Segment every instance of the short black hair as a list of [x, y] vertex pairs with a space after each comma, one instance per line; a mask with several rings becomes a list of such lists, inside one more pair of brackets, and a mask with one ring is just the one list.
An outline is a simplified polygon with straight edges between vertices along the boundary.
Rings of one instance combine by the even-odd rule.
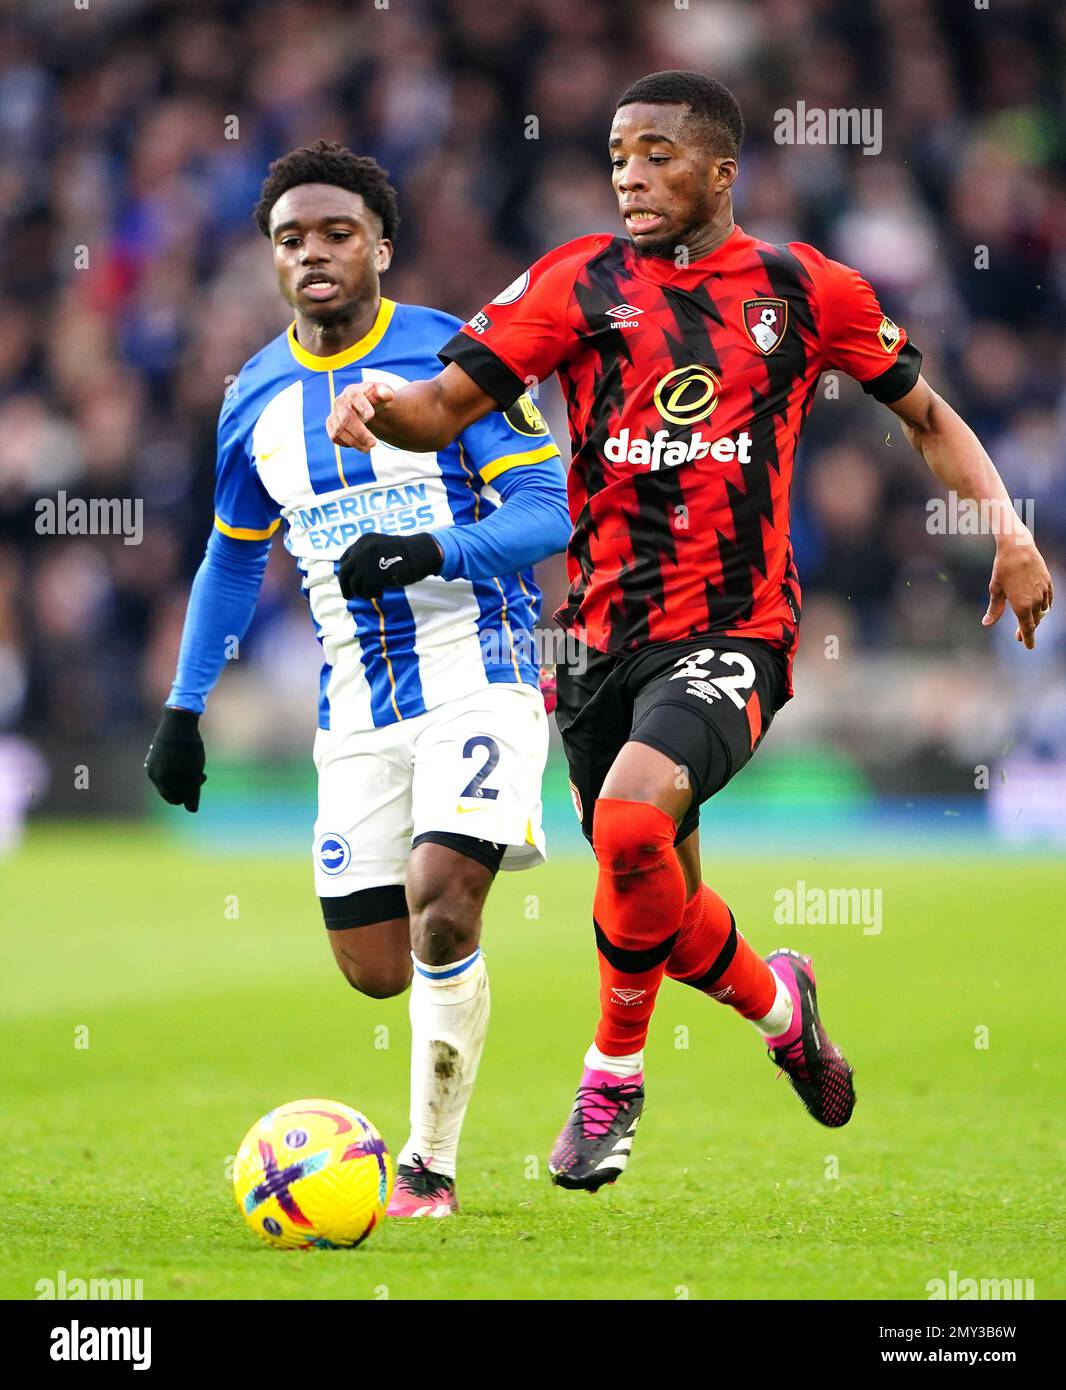
[[646, 75], [632, 84], [619, 98], [615, 109], [634, 103], [667, 104], [685, 104], [703, 129], [706, 142], [712, 153], [738, 158], [744, 135], [744, 122], [738, 103], [730, 91], [721, 83], [698, 72], [689, 70], [666, 70]]
[[367, 207], [380, 218], [383, 238], [395, 242], [400, 222], [396, 190], [389, 183], [386, 171], [371, 157], [357, 155], [339, 143], [320, 140], [314, 144], [296, 149], [272, 162], [253, 213], [256, 226], [268, 237], [270, 213], [277, 200], [290, 189], [303, 184], [318, 183], [336, 186], [361, 195]]

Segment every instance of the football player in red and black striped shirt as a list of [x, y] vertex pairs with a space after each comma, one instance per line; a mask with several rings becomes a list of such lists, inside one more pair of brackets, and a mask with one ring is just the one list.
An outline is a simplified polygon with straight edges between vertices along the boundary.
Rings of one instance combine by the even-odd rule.
[[559, 670], [558, 712], [579, 816], [599, 862], [593, 915], [601, 973], [600, 1020], [573, 1108], [551, 1154], [552, 1175], [562, 1186], [592, 1188], [616, 1179], [626, 1164], [643, 1103], [643, 1047], [658, 987], [667, 974], [734, 1008], [754, 1023], [812, 1116], [831, 1127], [847, 1123], [854, 1103], [851, 1069], [820, 1023], [811, 960], [784, 950], [763, 961], [740, 935], [728, 906], [700, 879], [697, 808], [744, 766], [789, 696], [801, 597], [789, 537], [789, 491], [796, 443], [823, 369], [842, 369], [900, 418], [906, 436], [941, 481], [961, 496], [991, 502], [1000, 521], [985, 624], [995, 623], [1009, 603], [1027, 648], [1053, 597], [1046, 567], [979, 440], [920, 375], [921, 355], [857, 272], [798, 242], [776, 247], [750, 237], [732, 222], [731, 192], [744, 128], [737, 102], [721, 84], [695, 73], [669, 72], [642, 78], [618, 102], [609, 141], [613, 179], [627, 236], [584, 236], [546, 255], [481, 311], [440, 351], [445, 369], [430, 382], [349, 387], [338, 399], [327, 425], [336, 443], [366, 450], [378, 439], [410, 450], [439, 449], [476, 418], [511, 404], [532, 385], [557, 372], [565, 394], [573, 449], [568, 489], [574, 530], [568, 553], [570, 596], [556, 617], [579, 644], [579, 660]]

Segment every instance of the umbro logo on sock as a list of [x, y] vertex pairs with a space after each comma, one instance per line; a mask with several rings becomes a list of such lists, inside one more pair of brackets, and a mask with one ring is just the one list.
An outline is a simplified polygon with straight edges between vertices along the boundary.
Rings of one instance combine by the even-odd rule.
[[617, 1001], [625, 1006], [631, 1006], [648, 993], [645, 989], [639, 989], [612, 987], [612, 994]]

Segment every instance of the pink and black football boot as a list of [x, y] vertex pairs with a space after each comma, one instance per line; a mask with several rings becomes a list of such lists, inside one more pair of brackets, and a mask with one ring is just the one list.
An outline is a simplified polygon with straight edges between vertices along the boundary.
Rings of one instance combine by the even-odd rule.
[[793, 998], [793, 1019], [788, 1030], [779, 1036], [766, 1039], [770, 1057], [788, 1077], [791, 1087], [812, 1116], [823, 1125], [834, 1128], [845, 1125], [851, 1117], [855, 1102], [852, 1070], [840, 1049], [829, 1038], [821, 1022], [818, 1010], [814, 970], [810, 957], [782, 948], [766, 958], [768, 966], [787, 986]]
[[393, 1218], [414, 1218], [425, 1217], [440, 1219], [458, 1210], [455, 1179], [443, 1174], [434, 1173], [420, 1155], [414, 1153], [411, 1164], [398, 1164], [395, 1183], [386, 1214]]
[[594, 1191], [603, 1185], [615, 1182], [627, 1166], [635, 1132], [644, 1107], [643, 1075], [625, 1079], [586, 1067], [569, 1118], [557, 1138], [549, 1159], [549, 1169], [554, 1183], [564, 1188]]

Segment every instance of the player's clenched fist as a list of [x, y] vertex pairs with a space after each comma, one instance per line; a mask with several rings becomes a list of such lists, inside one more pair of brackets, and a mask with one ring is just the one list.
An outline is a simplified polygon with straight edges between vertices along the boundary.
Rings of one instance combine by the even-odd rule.
[[198, 715], [190, 711], [168, 707], [164, 711], [148, 752], [145, 766], [150, 779], [168, 803], [185, 806], [187, 811], [196, 812], [199, 807], [201, 786], [206, 780], [204, 773], [206, 757], [203, 741], [198, 728]]
[[386, 588], [405, 587], [439, 572], [443, 559], [441, 547], [429, 533], [420, 533], [407, 537], [368, 533], [360, 537], [342, 556], [337, 573], [342, 594], [346, 600], [357, 597], [366, 599], [376, 597]]
[[335, 399], [326, 423], [327, 434], [335, 444], [368, 452], [378, 443], [378, 439], [366, 425], [394, 399], [395, 392], [392, 387], [382, 383], [358, 383], [346, 387]]

